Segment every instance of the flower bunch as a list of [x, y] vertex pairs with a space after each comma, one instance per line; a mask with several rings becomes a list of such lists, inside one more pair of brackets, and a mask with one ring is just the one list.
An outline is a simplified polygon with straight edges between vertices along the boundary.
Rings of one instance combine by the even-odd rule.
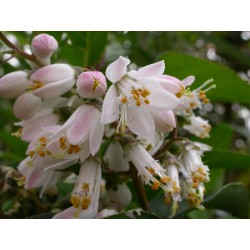
[[[211, 127], [207, 121], [200, 117], [195, 115], [195, 109], [201, 109], [209, 100], [205, 93], [215, 85], [202, 89], [212, 81], [208, 81], [198, 88], [193, 90], [189, 87], [195, 80], [195, 76], [189, 76], [182, 80], [164, 74], [165, 68], [164, 60], [135, 70], [129, 70], [130, 59], [121, 56], [107, 67], [105, 75], [101, 72], [84, 68], [74, 67], [65, 63], [59, 63], [51, 64], [51, 57], [58, 47], [56, 39], [46, 34], [40, 34], [33, 39], [31, 45], [33, 55], [40, 61], [43, 66], [39, 67], [32, 65], [32, 70], [18, 71], [3, 76], [0, 80], [0, 98], [16, 98], [13, 108], [13, 113], [19, 121], [14, 124], [20, 127], [13, 135], [17, 136], [28, 143], [25, 159], [19, 164], [18, 169], [23, 177], [22, 181], [25, 189], [41, 188], [40, 197], [50, 189], [55, 188], [59, 179], [73, 179], [75, 186], [71, 193], [70, 200], [72, 206], [56, 214], [54, 218], [99, 218], [115, 214], [125, 208], [131, 201], [131, 192], [126, 183], [133, 179], [141, 179], [154, 190], [163, 189], [166, 205], [172, 204], [173, 216], [178, 207], [178, 203], [184, 199], [192, 206], [201, 209], [205, 191], [205, 183], [209, 181], [209, 169], [202, 161], [203, 152], [212, 149], [204, 144], [193, 142], [185, 138], [178, 136], [178, 129], [177, 120], [179, 115], [186, 121], [180, 127], [201, 138], [208, 137]], [[70, 166], [78, 165], [78, 176], [71, 172]], [[132, 176], [132, 168], [136, 170], [136, 176]], [[125, 175], [129, 178], [120, 178]], [[174, 144], [175, 150], [171, 149]], [[109, 87], [106, 80], [110, 82]]]

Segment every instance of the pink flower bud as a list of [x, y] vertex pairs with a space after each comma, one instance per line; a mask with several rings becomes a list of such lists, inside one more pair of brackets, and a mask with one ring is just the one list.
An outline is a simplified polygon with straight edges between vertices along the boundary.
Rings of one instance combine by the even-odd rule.
[[30, 82], [28, 78], [28, 74], [26, 72], [22, 71], [17, 71], [4, 75], [0, 80], [0, 97], [5, 98], [15, 98], [17, 97], [25, 91]]
[[19, 96], [15, 102], [13, 107], [13, 111], [16, 117], [21, 120], [27, 120], [33, 117], [37, 111], [38, 111], [42, 104], [42, 101], [40, 97], [35, 96], [31, 93], [27, 93], [27, 92]]
[[104, 75], [101, 72], [97, 71], [87, 71], [89, 72], [84, 72], [81, 74], [80, 75], [77, 80], [77, 91], [80, 96], [84, 98], [94, 98], [102, 96], [106, 93], [107, 88], [106, 79]]
[[54, 65], [49, 65], [41, 68], [36, 71], [32, 74], [30, 78], [33, 83], [30, 85], [30, 89], [33, 90], [33, 94], [40, 97], [44, 98], [48, 98], [57, 97], [65, 93], [71, 89], [74, 86], [75, 82], [75, 72], [73, 68], [66, 64], [52, 64]]
[[54, 37], [47, 34], [40, 34], [36, 36], [35, 36], [32, 41], [31, 46], [32, 51], [35, 56], [39, 58], [45, 59], [46, 58], [50, 58], [55, 50], [58, 48], [58, 44], [55, 38]]

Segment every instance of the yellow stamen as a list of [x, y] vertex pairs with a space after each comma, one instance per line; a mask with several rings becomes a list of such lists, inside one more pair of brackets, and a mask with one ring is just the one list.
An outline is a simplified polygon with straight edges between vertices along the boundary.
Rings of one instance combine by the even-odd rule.
[[150, 100], [146, 99], [144, 101], [145, 104], [150, 104]]
[[93, 84], [92, 91], [96, 91], [95, 90], [99, 84], [99, 82], [95, 77], [94, 79], [94, 83]]
[[170, 177], [166, 176], [162, 177], [161, 176], [160, 181], [163, 183], [167, 183], [172, 179]]
[[123, 97], [121, 100], [121, 102], [124, 104], [128, 102], [126, 101], [128, 101], [126, 97]]
[[91, 201], [90, 197], [83, 197], [81, 201], [81, 206], [83, 210], [84, 210], [88, 208]]
[[140, 106], [141, 104], [140, 100], [137, 100], [136, 102], [136, 106]]
[[158, 190], [160, 186], [160, 182], [159, 181], [155, 181], [151, 187], [152, 189], [156, 191], [157, 190]]

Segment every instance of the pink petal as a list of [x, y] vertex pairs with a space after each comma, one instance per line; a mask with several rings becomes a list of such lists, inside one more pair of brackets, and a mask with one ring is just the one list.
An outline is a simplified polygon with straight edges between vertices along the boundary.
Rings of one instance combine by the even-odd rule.
[[155, 129], [155, 127], [153, 119], [149, 111], [148, 110], [141, 107], [129, 106], [131, 107], [127, 107], [128, 126], [131, 131], [135, 134], [149, 140], [149, 141], [153, 141]]
[[117, 99], [118, 93], [116, 88], [115, 85], [111, 85], [108, 90], [104, 99], [102, 110], [102, 112], [101, 123], [106, 124], [112, 123], [113, 122], [119, 119], [119, 104]]
[[69, 65], [65, 64], [53, 64], [41, 68], [36, 71], [31, 75], [30, 80], [32, 81], [36, 81], [44, 83], [44, 84], [52, 82], [56, 82], [62, 80], [70, 78], [74, 78], [74, 74], [75, 74], [74, 70]]
[[13, 107], [13, 111], [16, 117], [21, 120], [27, 120], [33, 117], [33, 116], [40, 108], [42, 104], [42, 102], [41, 98], [38, 97], [33, 95], [34, 94], [26, 92], [22, 94], [16, 99], [16, 100]]
[[129, 63], [130, 65], [130, 60], [124, 57], [120, 56], [119, 58], [108, 66], [106, 70], [106, 77], [113, 83], [115, 83], [121, 79], [126, 73], [127, 67]]
[[164, 73], [165, 69], [165, 63], [163, 59], [162, 61], [156, 62], [158, 63], [151, 64], [147, 66], [141, 68], [137, 71], [132, 71], [128, 72], [128, 75], [133, 78], [139, 78], [137, 79], [143, 78], [147, 78], [160, 76]]
[[167, 132], [172, 131], [173, 128], [176, 127], [176, 123], [174, 113], [171, 111], [165, 111], [159, 112], [161, 111], [154, 111], [156, 112], [152, 112], [151, 114], [154, 120], [157, 132], [158, 131]]
[[83, 143], [89, 136], [91, 129], [92, 128], [94, 123], [97, 122], [98, 115], [98, 111], [94, 106], [88, 105], [82, 105], [79, 110], [78, 115], [72, 122], [69, 126], [66, 132], [68, 140], [71, 144], [75, 145], [79, 145]]
[[100, 124], [100, 120], [98, 120], [93, 126], [90, 132], [89, 139], [89, 141], [90, 151], [93, 156], [97, 153], [100, 147], [102, 140], [104, 132], [104, 125], [102, 124]]
[[57, 97], [69, 91], [73, 87], [75, 83], [75, 79], [73, 78], [67, 78], [69, 79], [65, 79], [54, 82], [49, 83], [33, 91], [33, 94], [40, 97], [47, 98]]

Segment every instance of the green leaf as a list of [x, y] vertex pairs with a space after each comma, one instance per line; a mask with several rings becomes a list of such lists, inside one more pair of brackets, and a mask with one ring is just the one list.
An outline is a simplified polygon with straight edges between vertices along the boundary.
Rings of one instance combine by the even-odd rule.
[[214, 169], [222, 168], [229, 169], [250, 169], [250, 155], [246, 154], [244, 154], [228, 150], [216, 150], [216, 149], [209, 152], [206, 152], [203, 159], [205, 164], [209, 166], [209, 168]]
[[[205, 208], [210, 209], [218, 209], [226, 211], [239, 218], [248, 218], [249, 205], [248, 204], [248, 193], [246, 187], [240, 183], [231, 183], [226, 185], [213, 195], [206, 197], [204, 203]], [[162, 218], [169, 218], [171, 211], [171, 207], [165, 205], [163, 195], [158, 196], [151, 200], [150, 205], [150, 210]], [[187, 205], [185, 200], [179, 204], [179, 208], [174, 218], [182, 218], [186, 216], [188, 212], [189, 212], [195, 209]]]
[[[230, 149], [232, 143], [233, 135], [233, 129], [230, 125], [221, 123], [220, 125], [213, 127], [210, 133], [210, 137], [208, 138], [203, 138], [203, 139], [195, 137], [193, 140], [196, 141], [207, 144], [213, 147], [213, 149]], [[223, 140], [221, 137], [223, 134]]]
[[140, 209], [134, 209], [122, 213], [116, 214], [105, 218], [108, 219], [159, 219], [159, 217], [153, 213], [146, 212]]
[[237, 102], [241, 104], [250, 105], [250, 87], [246, 82], [239, 78], [235, 72], [231, 69], [216, 63], [203, 59], [187, 55], [174, 52], [166, 52], [159, 57], [166, 61], [166, 73], [177, 77], [182, 79], [190, 75], [195, 75], [196, 79], [195, 83], [191, 87], [191, 89], [194, 89], [203, 83], [207, 80], [213, 78], [217, 88], [208, 92], [208, 96], [211, 100], [215, 101], [228, 102]]

